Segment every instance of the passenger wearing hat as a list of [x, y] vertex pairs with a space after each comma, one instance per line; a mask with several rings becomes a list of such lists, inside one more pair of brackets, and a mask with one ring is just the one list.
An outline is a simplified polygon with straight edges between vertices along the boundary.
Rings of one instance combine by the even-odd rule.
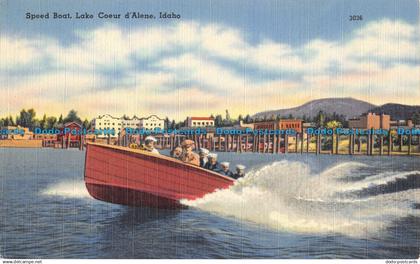
[[208, 158], [209, 150], [205, 148], [200, 148], [199, 154], [200, 158], [200, 167], [204, 168], [208, 161]]
[[180, 158], [183, 162], [198, 166], [200, 165], [200, 160], [199, 155], [195, 153], [192, 151], [194, 146], [194, 141], [188, 139], [186, 140], [185, 140], [181, 143], [182, 151]]
[[221, 170], [220, 166], [217, 160], [217, 154], [215, 153], [209, 153], [208, 156], [208, 161], [205, 166], [204, 168], [210, 170], [217, 172], [220, 172]]
[[233, 174], [230, 170], [229, 167], [230, 163], [228, 162], [221, 162], [220, 165], [221, 165], [221, 169], [222, 169], [220, 173], [226, 176], [231, 177], [233, 178]]
[[158, 141], [152, 136], [147, 136], [145, 139], [145, 143], [140, 146], [140, 149], [143, 150], [147, 151], [152, 153], [159, 154], [158, 150], [154, 147], [154, 144]]
[[236, 167], [236, 173], [233, 174], [233, 178], [236, 179], [240, 178], [245, 176], [245, 175], [244, 171], [246, 167], [244, 165], [238, 164]]
[[182, 148], [179, 146], [176, 147], [176, 148], [171, 151], [171, 157], [178, 159], [181, 157], [182, 153]]

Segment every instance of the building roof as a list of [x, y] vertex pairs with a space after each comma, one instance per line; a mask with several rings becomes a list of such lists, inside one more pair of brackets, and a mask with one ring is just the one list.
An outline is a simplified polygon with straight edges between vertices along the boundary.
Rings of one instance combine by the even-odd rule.
[[215, 119], [211, 117], [190, 117], [191, 120], [209, 120], [213, 121]]
[[154, 116], [155, 117], [160, 120], [165, 120], [161, 118], [160, 118], [156, 115], [151, 115], [146, 118], [141, 118], [141, 120], [148, 119], [149, 119]]
[[125, 121], [129, 121], [136, 120], [136, 121], [148, 119], [154, 116], [155, 117], [160, 120], [165, 120], [160, 118], [156, 115], [151, 115], [147, 117], [140, 118], [135, 115], [131, 118], [128, 117], [128, 119], [124, 118], [124, 116], [122, 117], [115, 117], [109, 114], [105, 114], [103, 115], [99, 115], [97, 118], [101, 119], [105, 117], [105, 116], [109, 117], [113, 119], [117, 119]]
[[74, 123], [75, 124], [80, 127], [81, 127], [83, 126], [79, 123], [74, 121], [71, 121], [66, 123], [65, 122], [64, 127], [66, 127]]
[[99, 115], [98, 118], [101, 119], [106, 116], [107, 116], [113, 119], [120, 119], [122, 118], [111, 116], [113, 115], [107, 114], [103, 114], [105, 115]]

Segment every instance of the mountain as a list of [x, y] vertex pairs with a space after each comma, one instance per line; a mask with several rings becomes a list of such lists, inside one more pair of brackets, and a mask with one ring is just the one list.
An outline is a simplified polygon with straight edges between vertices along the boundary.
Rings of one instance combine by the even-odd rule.
[[323, 99], [319, 99], [308, 102], [300, 106], [292, 108], [267, 111], [258, 113], [253, 116], [253, 118], [262, 118], [265, 116], [269, 118], [273, 115], [275, 116], [279, 115], [283, 117], [288, 117], [290, 114], [294, 117], [300, 117], [300, 118], [304, 116], [313, 118], [315, 116], [322, 110], [325, 113], [332, 114], [335, 112], [336, 114], [345, 116], [348, 120], [348, 118], [356, 117], [370, 110], [378, 107], [370, 103], [355, 99], [351, 98], [327, 98]]
[[384, 113], [384, 114], [388, 114], [390, 115], [392, 120], [399, 120], [412, 119], [415, 113], [417, 113], [417, 115], [420, 115], [420, 106], [403, 105], [401, 104], [389, 103], [378, 107], [372, 108], [371, 112], [379, 114]]

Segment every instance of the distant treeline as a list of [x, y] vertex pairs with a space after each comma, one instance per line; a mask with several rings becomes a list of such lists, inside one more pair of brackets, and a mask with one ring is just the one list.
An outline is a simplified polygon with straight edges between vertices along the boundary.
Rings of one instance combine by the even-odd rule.
[[[306, 116], [298, 117], [294, 117], [293, 115], [285, 116], [276, 115], [253, 118], [248, 114], [244, 116], [240, 115], [236, 118], [231, 117], [227, 109], [224, 116], [220, 114], [215, 115], [211, 114], [214, 119], [216, 127], [227, 127], [239, 125], [241, 121], [244, 123], [248, 123], [279, 120], [284, 119], [294, 119], [296, 118], [301, 119], [305, 122], [312, 122], [318, 127], [345, 127], [349, 124], [343, 115], [339, 115], [335, 113], [331, 114], [320, 111], [316, 116], [312, 118]], [[18, 125], [24, 127], [28, 127], [31, 131], [38, 126], [42, 129], [47, 129], [56, 128], [68, 122], [77, 122], [83, 125], [84, 128], [89, 129], [91, 128], [91, 121], [85, 118], [83, 121], [78, 115], [76, 110], [70, 110], [64, 118], [62, 114], [58, 117], [48, 116], [45, 113], [41, 119], [37, 118], [35, 110], [33, 109], [26, 110], [22, 109], [19, 115], [14, 118], [11, 115], [4, 118], [0, 118], [0, 127], [7, 126], [14, 126]], [[186, 120], [184, 121], [177, 122], [166, 117], [165, 120], [165, 128], [174, 129], [178, 129], [187, 125]], [[124, 115], [123, 119], [130, 119], [128, 116]]]
[[[253, 118], [248, 114], [244, 116], [240, 115], [236, 118], [231, 117], [228, 110], [225, 110], [225, 117], [220, 114], [214, 115], [212, 113], [211, 117], [214, 118], [216, 128], [217, 127], [228, 127], [232, 126], [239, 125], [242, 120], [244, 124], [245, 123], [249, 123], [271, 121], [278, 121], [282, 119], [300, 119], [305, 122], [309, 122], [313, 123], [318, 127], [348, 127], [348, 122], [344, 115], [340, 115], [336, 113], [324, 113], [323, 111], [319, 111], [317, 115], [312, 118], [305, 115], [303, 116], [299, 116], [287, 115], [289, 116], [274, 115], [261, 117], [257, 117]], [[186, 121], [178, 122], [178, 123], [174, 120], [170, 121], [168, 117], [165, 120], [165, 127], [172, 129], [178, 129], [187, 125]]]
[[42, 129], [46, 129], [57, 128], [62, 125], [68, 122], [72, 122], [74, 121], [82, 124], [85, 128], [89, 129], [91, 125], [90, 121], [85, 118], [83, 122], [81, 118], [80, 118], [75, 110], [70, 110], [66, 117], [61, 114], [58, 118], [53, 116], [49, 116], [47, 117], [45, 113], [41, 119], [36, 118], [36, 113], [34, 109], [30, 109], [28, 110], [22, 109], [19, 115], [14, 118], [11, 115], [7, 117], [0, 119], [0, 127], [7, 126], [20, 126], [29, 128], [32, 132], [34, 128], [39, 127]]
[[287, 116], [277, 115], [266, 116], [262, 117], [258, 117], [254, 119], [251, 118], [253, 122], [272, 121], [276, 120], [278, 121], [282, 119], [300, 119], [304, 122], [308, 122], [313, 123], [317, 127], [348, 127], [348, 121], [345, 116], [341, 114], [337, 114], [336, 112], [331, 113], [327, 113], [323, 111], [319, 111], [314, 117], [309, 117], [305, 115], [301, 116], [294, 116], [291, 114]]

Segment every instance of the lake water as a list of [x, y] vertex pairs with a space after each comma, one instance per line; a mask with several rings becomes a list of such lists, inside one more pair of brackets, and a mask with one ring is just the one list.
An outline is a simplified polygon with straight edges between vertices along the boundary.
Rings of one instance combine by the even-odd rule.
[[290, 155], [220, 153], [219, 159], [247, 165], [247, 176], [229, 189], [216, 192], [196, 201], [183, 201], [190, 209], [176, 211], [129, 207], [100, 202], [89, 197], [83, 182], [84, 152], [72, 150], [36, 149], [0, 149], [0, 255], [9, 258], [418, 258], [420, 246], [420, 157], [359, 157], [320, 155]]

